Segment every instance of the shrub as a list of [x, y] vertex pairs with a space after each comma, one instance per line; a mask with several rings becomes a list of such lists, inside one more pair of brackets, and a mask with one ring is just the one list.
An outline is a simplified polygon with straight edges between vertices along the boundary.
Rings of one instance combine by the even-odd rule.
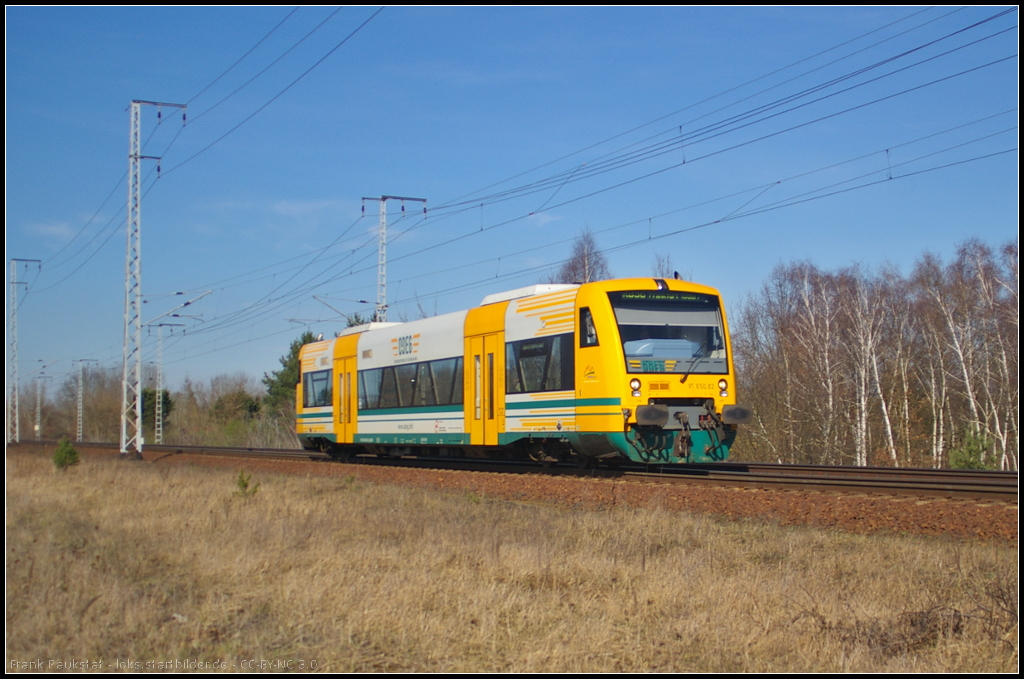
[[53, 456], [53, 462], [57, 470], [64, 471], [67, 467], [79, 464], [79, 456], [77, 451], [71, 444], [66, 436], [60, 439]]
[[259, 481], [253, 485], [251, 482], [252, 478], [251, 474], [247, 475], [241, 470], [236, 480], [237, 489], [234, 494], [240, 497], [250, 497], [254, 495], [258, 492], [260, 485]]
[[985, 461], [986, 453], [991, 447], [991, 443], [984, 434], [974, 429], [970, 429], [965, 432], [960, 446], [950, 451], [950, 465], [952, 469], [973, 470], [981, 470], [994, 469], [995, 465], [990, 461]]

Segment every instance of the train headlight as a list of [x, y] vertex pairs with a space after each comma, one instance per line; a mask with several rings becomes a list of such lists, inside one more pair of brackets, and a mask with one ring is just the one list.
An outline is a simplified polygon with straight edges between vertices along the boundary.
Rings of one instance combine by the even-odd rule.
[[724, 397], [728, 396], [728, 382], [724, 378], [719, 380], [718, 385], [720, 392], [720, 396]]
[[641, 395], [640, 389], [641, 385], [641, 381], [637, 378], [632, 378], [629, 384], [632, 391], [632, 397], [640, 397]]

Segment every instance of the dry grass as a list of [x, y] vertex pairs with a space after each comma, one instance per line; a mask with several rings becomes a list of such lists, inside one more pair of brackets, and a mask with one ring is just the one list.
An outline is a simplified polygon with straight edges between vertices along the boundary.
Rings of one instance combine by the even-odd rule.
[[7, 460], [7, 670], [17, 661], [77, 658], [111, 665], [116, 661], [226, 660], [228, 669], [247, 669], [241, 661], [316, 662], [319, 670], [346, 671], [1017, 671], [1017, 547], [895, 536], [869, 537], [643, 510], [585, 511], [497, 502], [474, 495], [452, 495], [334, 479], [257, 475], [258, 494], [238, 496], [237, 475], [227, 471], [89, 459], [60, 475], [43, 456], [14, 455]]

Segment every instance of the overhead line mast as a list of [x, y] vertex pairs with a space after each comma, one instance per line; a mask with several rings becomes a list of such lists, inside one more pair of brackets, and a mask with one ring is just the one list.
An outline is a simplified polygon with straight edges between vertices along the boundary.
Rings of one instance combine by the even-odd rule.
[[17, 271], [18, 263], [34, 263], [41, 265], [40, 260], [11, 258], [10, 263], [10, 283], [8, 306], [8, 327], [7, 332], [8, 350], [7, 354], [8, 362], [7, 382], [8, 390], [8, 397], [6, 405], [6, 443], [15, 443], [20, 442], [19, 396], [17, 347], [17, 286], [26, 284], [17, 282]]
[[386, 289], [386, 267], [387, 221], [386, 204], [388, 200], [402, 200], [401, 211], [405, 212], [404, 201], [424, 202], [423, 213], [426, 214], [426, 199], [386, 195], [379, 198], [363, 197], [363, 204], [362, 209], [365, 214], [365, 200], [379, 201], [379, 212], [380, 218], [378, 248], [378, 290], [377, 301], [373, 320], [379, 322], [386, 321], [387, 300]]
[[185, 327], [184, 323], [160, 323], [156, 325], [158, 332], [158, 344], [157, 377], [155, 395], [155, 412], [154, 435], [156, 445], [163, 445], [164, 416], [163, 407], [164, 403], [163, 394], [163, 371], [162, 367], [163, 359], [163, 327], [171, 327], [173, 333], [173, 327]]
[[128, 192], [124, 335], [120, 452], [122, 456], [134, 455], [141, 456], [143, 441], [142, 414], [142, 351], [141, 230], [141, 160], [154, 159], [160, 161], [159, 157], [142, 155], [141, 136], [141, 105], [153, 105], [158, 107], [158, 120], [161, 114], [160, 108], [165, 106], [184, 110], [182, 117], [184, 125], [186, 105], [140, 100], [133, 100], [130, 107], [130, 148], [129, 153]]
[[77, 388], [77, 415], [76, 442], [84, 442], [83, 393], [84, 395], [84, 365], [86, 362], [97, 363], [97, 359], [75, 359], [78, 365]]

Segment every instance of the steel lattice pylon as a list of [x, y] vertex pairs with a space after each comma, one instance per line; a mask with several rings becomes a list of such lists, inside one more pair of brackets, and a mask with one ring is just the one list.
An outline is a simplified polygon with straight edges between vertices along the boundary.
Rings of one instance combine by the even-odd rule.
[[6, 403], [6, 443], [20, 443], [20, 424], [17, 343], [17, 329], [18, 285], [25, 285], [17, 281], [17, 269], [19, 262], [24, 264], [31, 263], [40, 264], [40, 260], [11, 258], [10, 263], [9, 299], [7, 306], [8, 315], [7, 346], [7, 383], [8, 393]]
[[7, 376], [8, 394], [6, 406], [6, 439], [7, 443], [20, 442], [20, 433], [18, 403], [17, 331], [17, 260], [10, 260], [10, 287], [8, 307], [8, 328], [7, 332], [8, 344], [8, 367]]
[[123, 456], [131, 452], [140, 453], [142, 446], [142, 394], [141, 390], [142, 364], [141, 348], [142, 328], [141, 311], [142, 306], [141, 289], [141, 241], [140, 237], [141, 215], [141, 101], [132, 101], [130, 116], [130, 143], [128, 179], [127, 225], [125, 303], [120, 451]]
[[143, 104], [185, 109], [185, 105], [137, 100], [133, 100], [130, 109], [130, 137], [128, 186], [124, 340], [120, 450], [122, 455], [141, 454], [143, 443], [142, 414], [142, 325], [141, 258], [141, 160], [159, 158], [142, 155], [141, 138], [141, 108]]

